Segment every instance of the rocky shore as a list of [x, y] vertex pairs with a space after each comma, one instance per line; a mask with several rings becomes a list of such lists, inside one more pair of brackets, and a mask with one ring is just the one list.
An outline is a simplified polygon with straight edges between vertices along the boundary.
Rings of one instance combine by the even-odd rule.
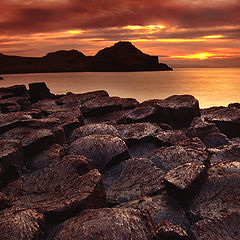
[[225, 107], [214, 107], [200, 110], [198, 100], [189, 95], [176, 95], [160, 100], [154, 99], [139, 103], [136, 99], [130, 98], [110, 97], [105, 90], [78, 94], [53, 95], [44, 83], [32, 83], [27, 90], [24, 84], [0, 89], [0, 223], [0, 239], [23, 240], [111, 240], [115, 239], [148, 240], [172, 240], [176, 239], [211, 240], [240, 240], [240, 103], [235, 103]]

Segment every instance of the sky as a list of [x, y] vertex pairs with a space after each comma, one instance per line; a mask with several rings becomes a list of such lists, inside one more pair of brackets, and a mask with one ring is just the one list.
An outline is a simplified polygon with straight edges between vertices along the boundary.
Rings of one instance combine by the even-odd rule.
[[240, 0], [0, 0], [0, 52], [7, 55], [34, 56], [38, 57], [43, 56], [47, 53], [62, 49], [67, 50], [76, 49], [88, 56], [94, 55], [102, 48], [111, 46], [117, 41], [131, 41], [134, 45], [145, 53], [159, 56], [160, 62], [164, 62], [174, 67], [240, 67]]

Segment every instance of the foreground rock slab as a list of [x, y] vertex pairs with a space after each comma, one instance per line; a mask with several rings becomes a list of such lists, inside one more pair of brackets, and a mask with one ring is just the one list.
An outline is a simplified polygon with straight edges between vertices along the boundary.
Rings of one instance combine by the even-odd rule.
[[43, 215], [35, 210], [22, 208], [20, 207], [14, 207], [9, 209], [5, 209], [4, 211], [0, 212], [0, 239], [17, 240], [39, 240], [41, 236], [43, 233], [43, 229], [45, 224]]
[[140, 198], [141, 197], [147, 195], [151, 195], [161, 190], [163, 187], [162, 181], [164, 172], [156, 167], [154, 165], [150, 160], [142, 158], [137, 158], [133, 159], [130, 159], [119, 164], [115, 167], [104, 173], [103, 178], [107, 196], [107, 200], [109, 204], [117, 204]]
[[69, 160], [59, 162], [43, 169], [24, 176], [6, 187], [3, 192], [7, 197], [11, 199], [10, 203], [14, 206], [18, 206], [35, 209], [39, 212], [43, 213], [48, 222], [57, 222], [65, 219], [77, 213], [86, 208], [92, 208], [103, 207], [105, 203], [105, 192], [100, 174], [96, 169], [88, 172], [82, 172], [81, 167], [86, 161], [84, 157], [81, 157], [84, 159], [67, 159]]
[[132, 209], [106, 208], [105, 209], [89, 210], [84, 211], [78, 216], [71, 219], [56, 227], [53, 231], [47, 238], [47, 240], [73, 240], [71, 239], [80, 240], [94, 240], [98, 239], [105, 240], [121, 239], [140, 240], [152, 240], [155, 236], [154, 229], [149, 216], [146, 212], [136, 210]]

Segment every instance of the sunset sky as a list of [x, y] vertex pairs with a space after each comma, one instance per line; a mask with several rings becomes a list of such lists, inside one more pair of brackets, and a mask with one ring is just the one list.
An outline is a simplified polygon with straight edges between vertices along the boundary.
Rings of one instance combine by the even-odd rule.
[[42, 56], [49, 52], [64, 49], [76, 49], [87, 55], [95, 55], [98, 50], [111, 45], [120, 40], [130, 41], [137, 47], [146, 53], [159, 56], [160, 61], [175, 66], [187, 66], [240, 67], [240, 0], [235, 0], [0, 0], [1, 15], [0, 20], [0, 52], [9, 55], [34, 56]]

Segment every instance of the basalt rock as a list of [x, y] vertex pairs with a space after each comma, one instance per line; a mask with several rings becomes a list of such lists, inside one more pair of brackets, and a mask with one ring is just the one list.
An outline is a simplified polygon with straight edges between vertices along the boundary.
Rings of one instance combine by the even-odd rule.
[[194, 117], [198, 117], [200, 116], [200, 112], [198, 100], [193, 97], [194, 96], [188, 95], [175, 95], [170, 97], [169, 97], [156, 104], [158, 116], [161, 122], [170, 124], [172, 126], [181, 127], [190, 125]]
[[179, 130], [168, 130], [166, 131], [161, 131], [157, 133], [156, 137], [158, 140], [159, 144], [161, 144], [161, 146], [169, 146], [177, 144], [183, 141], [188, 139], [186, 135], [183, 131]]
[[240, 109], [240, 103], [232, 103], [227, 106], [229, 107], [234, 107]]
[[109, 208], [103, 208], [105, 209], [88, 210], [84, 211], [78, 216], [71, 219], [56, 227], [52, 232], [47, 238], [47, 240], [61, 240], [63, 239], [68, 240], [72, 239], [79, 240], [94, 240], [99, 239], [103, 240], [122, 239], [147, 240], [154, 239], [155, 235], [155, 231], [150, 218], [147, 213], [142, 211], [131, 209]]
[[90, 159], [92, 159], [95, 166], [98, 170], [103, 171], [103, 170], [119, 163], [129, 158], [130, 158], [126, 144], [119, 137], [115, 137], [110, 135], [89, 135], [91, 136], [82, 137], [71, 143], [68, 150], [70, 154], [74, 154], [83, 155]]
[[43, 233], [44, 226], [45, 224], [43, 215], [35, 210], [21, 207], [14, 207], [9, 209], [5, 209], [4, 211], [0, 212], [0, 238], [2, 239], [15, 240], [40, 240], [40, 238]]
[[108, 203], [113, 205], [132, 200], [137, 199], [143, 196], [147, 195], [151, 195], [159, 191], [163, 188], [163, 184], [162, 184], [164, 172], [156, 167], [150, 160], [142, 158], [136, 158], [127, 160], [119, 164], [115, 167], [104, 173], [103, 177], [104, 185], [106, 190], [107, 198]]
[[203, 143], [198, 137], [193, 137], [195, 138], [188, 138], [180, 142], [179, 141], [177, 145], [190, 148], [195, 149], [205, 149], [206, 147]]
[[177, 167], [186, 163], [203, 163], [207, 161], [209, 156], [207, 152], [202, 149], [195, 149], [182, 146], [172, 146], [170, 147], [164, 147], [160, 148], [149, 155], [148, 158], [149, 159], [159, 168], [166, 172]]
[[4, 99], [13, 97], [17, 97], [26, 96], [28, 93], [25, 85], [15, 85], [10, 87], [4, 88], [0, 88], [0, 99]]
[[113, 126], [109, 124], [100, 123], [98, 124], [91, 124], [80, 127], [74, 130], [70, 137], [70, 142], [72, 142], [78, 139], [78, 138], [85, 137], [91, 135], [110, 135], [114, 136], [119, 137], [119, 135], [117, 129]]
[[233, 107], [224, 107], [220, 108], [214, 108], [206, 109], [203, 115], [204, 119], [209, 122], [214, 123], [215, 123], [218, 128], [221, 132], [229, 137], [229, 138], [238, 137], [240, 136], [240, 109]]
[[210, 133], [212, 134], [208, 134], [203, 140], [203, 141], [206, 146], [206, 147], [211, 148], [227, 145], [231, 145], [231, 143], [227, 137], [226, 136], [226, 135], [219, 133]]
[[233, 214], [228, 214], [222, 217], [217, 218], [209, 220], [204, 220], [200, 221], [193, 225], [191, 229], [192, 235], [193, 238], [197, 240], [216, 240], [214, 239], [223, 240], [238, 240], [240, 237], [239, 224], [240, 226], [240, 215], [237, 213], [231, 213]]
[[39, 82], [37, 83], [30, 83], [29, 86], [29, 91], [30, 97], [32, 102], [36, 102], [40, 100], [51, 98], [55, 97], [54, 96], [54, 95], [50, 93], [50, 91], [44, 82]]
[[94, 208], [103, 207], [105, 204], [105, 192], [100, 174], [96, 169], [88, 172], [83, 172], [81, 168], [86, 161], [83, 157], [83, 163], [81, 159], [70, 159], [53, 164], [45, 168], [27, 175], [24, 175], [19, 179], [6, 187], [3, 192], [11, 199], [11, 204], [14, 206], [18, 206], [35, 209], [44, 214], [45, 218], [48, 222], [58, 222], [68, 218], [87, 208]]

